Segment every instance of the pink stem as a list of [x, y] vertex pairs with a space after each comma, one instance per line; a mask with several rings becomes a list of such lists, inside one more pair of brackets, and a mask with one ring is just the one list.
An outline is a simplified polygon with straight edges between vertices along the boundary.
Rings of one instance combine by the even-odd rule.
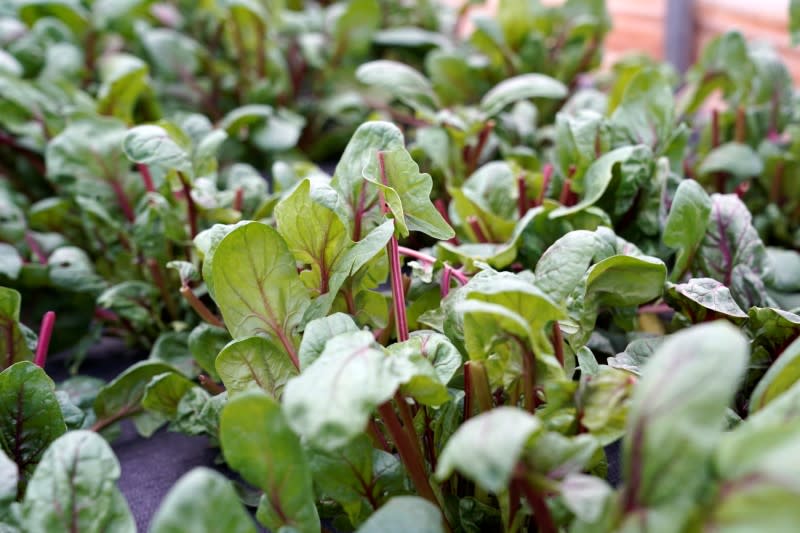
[[[453, 226], [448, 213], [446, 204], [442, 198], [437, 198], [434, 202], [435, 207], [440, 214], [447, 223], [448, 225]], [[448, 242], [455, 245], [459, 245], [459, 241], [458, 237], [454, 235], [452, 238], [448, 239], [447, 243]]]
[[150, 193], [156, 192], [152, 178], [148, 167], [144, 164], [138, 162], [137, 167], [142, 177], [145, 187], [146, 191]]
[[449, 294], [451, 277], [451, 268], [445, 268], [442, 276], [441, 283], [441, 297], [444, 298]]
[[233, 205], [233, 209], [240, 212], [242, 211], [243, 202], [244, 198], [244, 190], [242, 187], [238, 187], [235, 192], [235, 195]]
[[47, 256], [39, 245], [30, 233], [31, 232], [26, 232], [24, 238], [25, 241], [37, 259], [40, 264], [47, 264]]
[[489, 241], [484, 232], [477, 217], [473, 215], [467, 216], [467, 222], [472, 230], [474, 234], [477, 241], [481, 243], [488, 243]]
[[[398, 341], [403, 342], [409, 339], [409, 333], [407, 320], [404, 289], [401, 270], [399, 246], [397, 238], [394, 233], [387, 246], [387, 251], [389, 256], [391, 276], [391, 284], [397, 334]], [[386, 173], [384, 153], [379, 151], [377, 154], [381, 179], [383, 184], [388, 186], [388, 179]], [[388, 214], [389, 210], [382, 193], [380, 193], [383, 212]]]
[[430, 255], [402, 246], [398, 246], [398, 252], [402, 255], [414, 258], [428, 264], [433, 264], [436, 262], [436, 258]]
[[34, 363], [41, 368], [44, 368], [48, 353], [49, 346], [55, 321], [57, 315], [52, 311], [48, 311], [44, 316], [41, 324], [38, 342], [36, 350]]
[[543, 176], [542, 187], [538, 198], [535, 205], [537, 206], [542, 204], [545, 198], [547, 190], [552, 179], [554, 168], [551, 163], [547, 163], [542, 167]]
[[452, 276], [462, 285], [465, 285], [469, 280], [467, 276], [459, 269], [455, 269], [447, 265], [446, 268], [451, 271]]

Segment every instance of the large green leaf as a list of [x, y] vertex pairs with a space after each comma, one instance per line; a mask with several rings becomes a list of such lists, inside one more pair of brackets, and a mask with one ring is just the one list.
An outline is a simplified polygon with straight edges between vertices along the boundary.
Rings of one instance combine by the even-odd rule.
[[259, 391], [248, 391], [231, 399], [222, 411], [220, 430], [222, 449], [227, 463], [247, 481], [264, 491], [257, 515], [258, 520], [271, 530], [277, 530], [284, 526], [291, 526], [300, 531], [320, 532], [319, 518], [314, 502], [311, 471], [299, 438], [292, 430], [277, 401]]
[[482, 110], [489, 116], [493, 116], [499, 113], [507, 106], [519, 100], [534, 98], [560, 99], [567, 97], [567, 88], [563, 83], [549, 76], [542, 74], [534, 73], [520, 75], [501, 82], [484, 95], [480, 104]]
[[715, 322], [694, 327], [671, 336], [660, 346], [644, 368], [642, 378], [634, 392], [628, 422], [628, 430], [624, 445], [624, 471], [626, 482], [623, 499], [627, 508], [656, 507], [675, 502], [677, 493], [689, 501], [698, 496], [707, 480], [707, 464], [721, 434], [725, 412], [747, 365], [748, 349], [747, 339], [735, 328], [726, 322]]
[[150, 529], [150, 533], [178, 533], [186, 531], [205, 533], [229, 532], [234, 533], [255, 533], [255, 526], [240, 500], [230, 481], [220, 474], [206, 467], [197, 467], [181, 477], [166, 495], [154, 517]]
[[216, 362], [217, 371], [231, 397], [252, 388], [260, 388], [278, 401], [286, 384], [291, 377], [295, 376], [298, 372], [284, 352], [270, 341], [262, 337], [254, 336], [233, 341], [224, 347], [217, 357]]
[[564, 301], [585, 274], [591, 264], [597, 248], [597, 241], [593, 232], [578, 230], [567, 233], [548, 248], [538, 261], [534, 272], [536, 277], [535, 284], [558, 303]]
[[689, 266], [700, 243], [703, 239], [709, 220], [711, 209], [711, 200], [701, 186], [694, 180], [684, 180], [679, 185], [675, 193], [663, 231], [662, 236], [664, 244], [678, 250], [672, 278], [674, 282], [683, 274]]
[[54, 392], [54, 384], [42, 369], [29, 362], [18, 362], [0, 373], [0, 449], [16, 464], [19, 475], [19, 484], [15, 495], [20, 499], [25, 492], [25, 487], [48, 446], [66, 431], [66, 427], [59, 404]]
[[0, 338], [0, 371], [20, 361], [33, 361], [33, 353], [27, 344], [19, 322], [19, 317], [21, 302], [21, 295], [16, 290], [0, 286], [0, 328], [4, 333]]
[[440, 457], [436, 471], [436, 477], [440, 480], [445, 480], [456, 470], [487, 490], [497, 493], [506, 489], [510, 481], [514, 468], [522, 458], [525, 449], [542, 429], [542, 423], [534, 416], [516, 407], [499, 407], [468, 420], [455, 433], [449, 440]]
[[278, 232], [265, 224], [249, 223], [234, 230], [222, 239], [214, 252], [212, 273], [215, 290], [215, 299], [223, 315], [226, 326], [235, 339], [266, 334], [277, 341], [294, 359], [295, 347], [294, 333], [309, 302], [309, 296], [298, 275], [294, 258]]
[[759, 155], [751, 148], [747, 145], [733, 142], [729, 142], [715, 148], [704, 158], [698, 169], [699, 174], [706, 175], [717, 172], [723, 172], [728, 173], [743, 179], [760, 175], [764, 167], [763, 163]]
[[[419, 231], [435, 239], [446, 240], [453, 237], [455, 233], [434, 206], [430, 198], [433, 183], [430, 174], [420, 173], [417, 164], [405, 149], [381, 152], [381, 159], [377, 154], [363, 172], [364, 177], [382, 190], [386, 202], [394, 217], [397, 231], [403, 236], [408, 236], [410, 231]], [[380, 159], [384, 162], [381, 166]]]
[[94, 432], [82, 430], [67, 433], [52, 443], [44, 455], [29, 484], [23, 503], [23, 521], [28, 531], [77, 531], [89, 533], [99, 533], [107, 531], [136, 532], [136, 527], [127, 504], [116, 486], [121, 473], [120, 466], [110, 447], [104, 439]]

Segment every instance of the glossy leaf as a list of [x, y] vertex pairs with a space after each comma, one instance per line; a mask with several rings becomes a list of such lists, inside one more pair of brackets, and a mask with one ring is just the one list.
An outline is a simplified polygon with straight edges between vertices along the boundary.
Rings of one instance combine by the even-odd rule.
[[663, 231], [662, 238], [665, 245], [678, 250], [672, 277], [673, 281], [689, 268], [697, 248], [703, 239], [709, 220], [711, 209], [711, 200], [701, 186], [695, 180], [685, 180], [680, 183], [675, 193]]
[[289, 379], [298, 374], [297, 370], [283, 351], [268, 340], [262, 337], [255, 336], [236, 340], [225, 346], [216, 358], [216, 364], [217, 372], [231, 397], [253, 388], [261, 389], [278, 401], [281, 396], [284, 388]]
[[560, 99], [567, 96], [567, 88], [559, 81], [546, 75], [538, 74], [525, 74], [502, 81], [483, 96], [480, 104], [483, 111], [489, 116], [494, 116], [507, 106], [519, 100], [534, 98]]

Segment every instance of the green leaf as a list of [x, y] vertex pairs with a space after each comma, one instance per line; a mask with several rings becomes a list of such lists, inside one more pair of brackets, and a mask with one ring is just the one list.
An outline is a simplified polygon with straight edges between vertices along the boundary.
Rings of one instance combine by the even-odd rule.
[[800, 339], [796, 339], [782, 352], [759, 382], [752, 394], [749, 401], [749, 409], [753, 412], [763, 408], [798, 381], [800, 381]]
[[[447, 381], [442, 381], [439, 374], [423, 352], [423, 338], [416, 337], [404, 342], [396, 343], [388, 347], [390, 362], [400, 382], [404, 383], [402, 387], [403, 395], [410, 396], [423, 405], [439, 406], [450, 400], [446, 386], [452, 376], [450, 372]], [[455, 369], [460, 367], [461, 359], [459, 354]], [[449, 366], [454, 366], [451, 362]]]
[[576, 230], [568, 233], [559, 239], [548, 248], [538, 261], [534, 272], [536, 285], [557, 302], [563, 302], [585, 274], [589, 267], [595, 254], [598, 244], [594, 233], [583, 230]]
[[789, 23], [789, 28], [792, 46], [796, 46], [800, 41], [800, 0], [790, 0]]
[[79, 1], [75, 0], [22, 0], [16, 3], [20, 19], [30, 27], [34, 26], [36, 22], [45, 17], [52, 17], [58, 20], [64, 24], [77, 36], [79, 36], [89, 29], [89, 15]]
[[116, 486], [121, 473], [119, 464], [110, 447], [102, 437], [91, 431], [82, 430], [67, 433], [52, 443], [44, 455], [30, 482], [23, 503], [23, 522], [29, 531], [79, 531], [89, 533], [109, 531], [136, 532], [132, 515]]
[[[493, 242], [508, 240], [513, 234], [518, 210], [517, 199], [512, 193], [517, 190], [517, 177], [510, 165], [504, 162], [490, 162], [480, 168], [465, 181], [462, 187], [449, 187], [448, 191], [453, 199], [453, 206], [459, 219], [465, 220], [472, 215], [477, 216], [482, 224], [486, 229], [488, 239]], [[479, 241], [474, 235], [472, 240]]]
[[520, 100], [536, 98], [561, 99], [567, 97], [567, 87], [562, 83], [548, 75], [538, 74], [524, 74], [502, 81], [483, 96], [480, 106], [484, 113], [489, 116], [496, 115], [509, 105]]
[[178, 533], [190, 530], [199, 533], [229, 532], [234, 533], [255, 533], [256, 529], [249, 515], [242, 505], [230, 481], [217, 472], [205, 467], [196, 467], [181, 477], [166, 495], [154, 517], [149, 532], [154, 533]]
[[292, 526], [301, 531], [320, 532], [319, 518], [314, 502], [311, 471], [298, 436], [293, 433], [277, 401], [259, 391], [249, 391], [231, 399], [223, 410], [220, 424], [222, 449], [227, 463], [247, 481], [264, 491], [257, 515], [259, 521], [273, 531], [285, 526]]
[[588, 379], [583, 380], [579, 395], [579, 408], [582, 414], [580, 421], [581, 425], [600, 441], [603, 446], [615, 441], [624, 435], [628, 411], [629, 397], [632, 391], [635, 380], [629, 373], [603, 365], [598, 367], [597, 372]]
[[23, 264], [23, 260], [18, 251], [12, 245], [5, 243], [0, 243], [0, 276], [15, 280], [22, 269]]
[[434, 504], [416, 496], [398, 496], [390, 500], [375, 513], [358, 529], [358, 533], [404, 533], [410, 531], [417, 533], [444, 533], [445, 529], [442, 514]]
[[300, 324], [303, 314], [309, 302], [308, 294], [297, 273], [294, 257], [277, 231], [268, 226], [258, 223], [249, 223], [234, 230], [222, 239], [214, 253], [212, 274], [215, 290], [215, 299], [223, 315], [226, 326], [235, 339], [262, 334], [268, 335], [280, 343], [293, 359], [295, 350], [294, 330]]
[[193, 329], [188, 338], [188, 349], [197, 364], [215, 381], [219, 381], [219, 376], [216, 369], [215, 364], [216, 359], [219, 353], [231, 339], [227, 331], [223, 328], [210, 325], [211, 324], [201, 323]]
[[[453, 237], [455, 233], [436, 209], [430, 199], [433, 183], [430, 174], [420, 173], [417, 164], [405, 149], [381, 152], [383, 158], [383, 171], [382, 175], [378, 154], [363, 171], [364, 178], [378, 187], [383, 191], [385, 200], [394, 217], [398, 232], [403, 236], [408, 236], [410, 231], [419, 231], [435, 239], [446, 240]], [[382, 183], [385, 177], [386, 183]]]
[[354, 320], [349, 315], [342, 313], [335, 313], [326, 317], [320, 318], [313, 320], [306, 325], [298, 352], [301, 370], [305, 370], [309, 366], [321, 355], [328, 340], [342, 333], [359, 331], [359, 329]]
[[550, 217], [557, 218], [569, 215], [585, 209], [597, 203], [611, 186], [613, 178], [622, 174], [622, 168], [628, 160], [639, 160], [649, 152], [649, 148], [643, 145], [637, 145], [618, 148], [601, 156], [590, 165], [582, 179], [583, 195], [580, 202], [570, 207], [560, 207], [551, 212]]
[[127, 174], [129, 163], [122, 149], [122, 142], [126, 134], [125, 123], [116, 118], [93, 116], [82, 116], [73, 121], [47, 144], [46, 153], [46, 165], [49, 179], [67, 175], [79, 180], [90, 180], [93, 194], [97, 194], [97, 183], [115, 181]]
[[33, 361], [33, 354], [26, 342], [19, 320], [21, 301], [21, 295], [16, 290], [0, 286], [0, 328], [6, 333], [0, 336], [0, 370], [4, 370], [21, 361]]
[[[764, 245], [751, 223], [752, 217], [746, 205], [734, 194], [725, 195], [715, 194], [711, 196], [712, 206], [709, 225], [703, 240], [697, 252], [694, 264], [696, 268], [706, 276], [716, 279], [731, 288], [734, 270], [738, 266], [745, 267], [755, 275], [762, 276], [768, 274], [768, 262]], [[734, 297], [739, 301], [738, 295], [734, 291]]]
[[102, 115], [110, 115], [121, 119], [128, 123], [133, 121], [134, 108], [142, 94], [147, 88], [149, 70], [147, 64], [137, 57], [127, 54], [118, 53], [102, 58], [99, 65], [101, 83], [97, 95], [97, 111]]
[[760, 175], [764, 167], [763, 163], [759, 155], [747, 145], [734, 142], [729, 142], [716, 147], [706, 155], [698, 169], [699, 174], [706, 175], [718, 172], [724, 172], [742, 179]]
[[772, 354], [779, 354], [795, 339], [800, 335], [800, 316], [789, 312], [774, 308], [766, 308], [752, 307], [748, 313], [749, 319], [747, 323], [747, 328], [753, 340], [753, 348], [762, 347]]
[[13, 520], [13, 515], [11, 506], [17, 499], [18, 481], [18, 472], [17, 465], [0, 449], [0, 528]]
[[414, 109], [429, 111], [438, 108], [438, 100], [429, 80], [412, 67], [396, 61], [386, 60], [378, 60], [362, 64], [356, 71], [356, 78], [362, 83], [380, 88]]
[[292, 428], [312, 445], [323, 450], [331, 451], [340, 448], [365, 429], [370, 415], [378, 406], [391, 398], [401, 383], [393, 373], [389, 359], [380, 346], [376, 344], [372, 333], [363, 331], [339, 334], [328, 341], [319, 357], [298, 376], [289, 381], [284, 391], [283, 405], [288, 421]]
[[103, 424], [119, 420], [126, 417], [138, 414], [142, 409], [141, 403], [147, 386], [152, 378], [161, 374], [176, 372], [175, 368], [164, 363], [152, 361], [144, 361], [133, 365], [126, 370], [100, 390], [94, 402], [94, 409], [98, 422]]
[[156, 125], [142, 125], [130, 129], [125, 136], [122, 145], [125, 154], [131, 161], [167, 171], [172, 169], [189, 174], [193, 173], [190, 157], [185, 148], [178, 144], [164, 127]]
[[194, 383], [179, 373], [171, 372], [160, 374], [152, 378], [146, 386], [141, 402], [142, 407], [149, 410], [169, 418], [174, 418], [181, 400], [188, 391], [196, 386]]
[[456, 470], [485, 489], [497, 493], [506, 489], [510, 481], [514, 468], [521, 458], [524, 450], [542, 429], [541, 423], [536, 417], [518, 408], [501, 406], [470, 419], [461, 426], [449, 440], [440, 457], [436, 471], [436, 478], [441, 481], [446, 480]]
[[335, 46], [334, 54], [345, 54], [357, 56], [367, 53], [372, 43], [373, 34], [381, 27], [381, 6], [377, 0], [350, 0], [347, 4], [345, 11], [336, 21], [334, 30]]
[[262, 337], [253, 336], [233, 341], [223, 348], [217, 357], [216, 364], [217, 371], [231, 397], [253, 388], [260, 388], [276, 400], [280, 400], [284, 387], [291, 377], [296, 376], [298, 372], [284, 352], [270, 341]]
[[339, 262], [351, 244], [346, 227], [334, 211], [326, 207], [314, 199], [315, 193], [320, 194], [319, 188], [312, 189], [311, 180], [305, 179], [286, 197], [275, 206], [275, 217], [279, 231], [297, 261], [311, 266], [310, 275], [303, 275], [307, 286], [318, 291], [321, 296], [330, 290], [330, 278], [335, 264]]
[[67, 430], [58, 401], [54, 393], [54, 384], [42, 369], [29, 362], [19, 362], [4, 370], [0, 375], [0, 449], [16, 464], [19, 475], [19, 483], [16, 489], [16, 498], [20, 499], [25, 492], [25, 488], [48, 446]]
[[235, 229], [249, 223], [249, 221], [244, 221], [234, 224], [214, 224], [212, 227], [197, 234], [194, 240], [195, 247], [197, 248], [203, 261], [201, 274], [210, 295], [214, 298], [213, 267], [213, 258], [217, 248], [222, 239]]
[[687, 283], [676, 284], [668, 283], [664, 299], [674, 308], [688, 316], [693, 324], [712, 320], [719, 318], [725, 318], [739, 324], [749, 316], [740, 308], [732, 297], [729, 289], [716, 280], [709, 278], [692, 278]]
[[623, 500], [637, 506], [654, 507], [675, 501], [675, 494], [681, 494], [690, 501], [697, 497], [707, 481], [706, 466], [722, 432], [725, 413], [746, 367], [748, 355], [748, 341], [737, 329], [725, 322], [716, 322], [693, 327], [670, 336], [659, 348], [644, 368], [643, 377], [634, 391], [628, 422], [627, 436], [624, 443], [624, 471], [626, 482]]
[[621, 104], [615, 109], [610, 119], [610, 126], [616, 145], [638, 143], [647, 145], [657, 152], [664, 148], [675, 128], [675, 110], [673, 92], [666, 77], [660, 71], [653, 69], [643, 69], [631, 79], [625, 90]]
[[342, 449], [330, 452], [312, 449], [307, 450], [318, 499], [332, 499], [341, 505], [347, 513], [352, 524], [357, 525], [376, 510], [390, 494], [404, 490], [404, 473], [399, 459], [381, 450], [374, 450], [369, 439], [363, 434], [352, 441]]
[[663, 231], [662, 240], [669, 247], [678, 250], [672, 277], [673, 281], [677, 280], [686, 270], [689, 266], [699, 245], [703, 239], [709, 222], [709, 216], [711, 212], [711, 199], [703, 189], [696, 181], [687, 179], [680, 183], [675, 193]]

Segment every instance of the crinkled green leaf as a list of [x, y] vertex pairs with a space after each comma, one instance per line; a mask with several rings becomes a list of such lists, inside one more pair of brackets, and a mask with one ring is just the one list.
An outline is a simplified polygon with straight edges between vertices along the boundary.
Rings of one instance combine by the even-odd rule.
[[377, 153], [363, 172], [364, 177], [382, 190], [386, 202], [394, 217], [399, 234], [406, 237], [410, 231], [419, 231], [435, 239], [446, 240], [456, 235], [453, 230], [436, 209], [431, 201], [430, 196], [433, 185], [431, 176], [420, 172], [417, 164], [405, 149], [381, 152], [383, 161], [383, 174]]
[[665, 299], [671, 306], [687, 315], [694, 324], [718, 318], [726, 318], [735, 323], [740, 323], [748, 316], [737, 304], [731, 295], [730, 290], [719, 282], [710, 278], [693, 278], [685, 283], [676, 284], [668, 283], [665, 293]]
[[289, 379], [299, 373], [285, 352], [263, 337], [254, 336], [235, 340], [225, 346], [216, 358], [216, 364], [217, 372], [231, 397], [253, 388], [260, 388], [278, 401], [281, 396], [284, 388]]

